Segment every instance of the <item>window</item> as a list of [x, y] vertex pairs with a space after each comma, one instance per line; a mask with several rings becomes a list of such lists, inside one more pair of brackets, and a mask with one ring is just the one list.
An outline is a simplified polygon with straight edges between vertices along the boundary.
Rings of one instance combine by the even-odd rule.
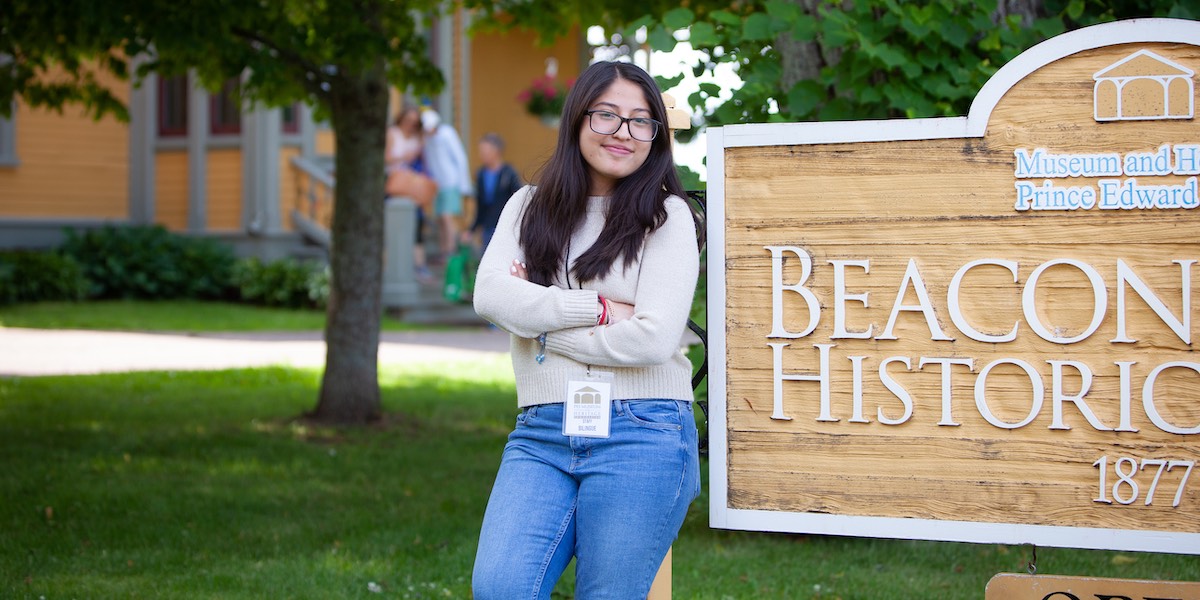
[[[16, 153], [15, 124], [12, 119], [0, 116], [0, 166], [14, 166], [18, 164]], [[14, 102], [12, 113], [14, 119], [16, 114], [16, 107]]]
[[283, 134], [298, 134], [300, 129], [299, 114], [300, 116], [300, 107], [299, 103], [295, 103], [283, 107], [281, 111], [281, 129]]
[[186, 74], [180, 76], [159, 78], [158, 117], [158, 132], [161, 137], [181, 137], [187, 135], [189, 86]]
[[237, 134], [241, 132], [241, 112], [239, 88], [239, 82], [237, 78], [232, 78], [226, 81], [219, 92], [210, 96], [210, 129], [212, 134]]

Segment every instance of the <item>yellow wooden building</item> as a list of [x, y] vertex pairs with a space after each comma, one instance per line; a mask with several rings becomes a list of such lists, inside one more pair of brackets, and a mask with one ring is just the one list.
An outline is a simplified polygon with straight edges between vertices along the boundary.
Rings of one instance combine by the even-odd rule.
[[[112, 79], [107, 82], [129, 106], [131, 119], [127, 124], [110, 117], [94, 121], [75, 105], [61, 112], [32, 108], [18, 100], [11, 119], [0, 119], [0, 248], [52, 247], [61, 241], [64, 228], [88, 228], [111, 224], [161, 224], [173, 231], [217, 237], [231, 242], [241, 254], [273, 258], [290, 254], [308, 237], [320, 237], [320, 224], [330, 213], [329, 167], [332, 163], [333, 132], [314, 120], [310, 108], [301, 104], [283, 108], [239, 107], [226, 90], [214, 94], [198, 86], [194, 77], [163, 78], [151, 75], [138, 86]], [[441, 69], [447, 85], [441, 94], [427, 100], [460, 134], [474, 166], [476, 141], [486, 132], [498, 132], [508, 143], [507, 157], [527, 180], [551, 152], [556, 132], [525, 112], [517, 97], [520, 91], [545, 72], [548, 59], [556, 61], [562, 79], [574, 78], [589, 59], [586, 44], [577, 31], [546, 47], [538, 46], [531, 32], [467, 34], [471, 16], [460, 10], [436, 20], [426, 33], [430, 56]]]

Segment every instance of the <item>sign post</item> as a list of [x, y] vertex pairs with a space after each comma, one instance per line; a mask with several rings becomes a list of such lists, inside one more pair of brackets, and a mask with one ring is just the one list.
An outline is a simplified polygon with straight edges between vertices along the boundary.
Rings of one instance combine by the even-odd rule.
[[720, 528], [1200, 554], [1200, 388], [1200, 358], [1195, 353], [1194, 281], [1200, 260], [1200, 128], [1196, 121], [1196, 74], [1200, 69], [1200, 22], [1148, 19], [1098, 25], [1050, 39], [1009, 62], [983, 87], [967, 117], [864, 122], [739, 125], [709, 130], [709, 272], [712, 526]]

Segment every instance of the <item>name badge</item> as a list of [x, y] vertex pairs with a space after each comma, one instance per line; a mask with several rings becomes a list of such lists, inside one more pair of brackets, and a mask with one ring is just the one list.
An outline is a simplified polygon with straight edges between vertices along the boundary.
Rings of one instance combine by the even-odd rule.
[[610, 436], [611, 409], [613, 373], [590, 371], [582, 378], [568, 381], [564, 406], [563, 435], [574, 436], [606, 438]]

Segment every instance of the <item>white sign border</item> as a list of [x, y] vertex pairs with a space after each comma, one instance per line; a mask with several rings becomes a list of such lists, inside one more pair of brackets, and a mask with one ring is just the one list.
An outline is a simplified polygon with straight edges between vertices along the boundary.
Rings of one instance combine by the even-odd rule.
[[1159, 552], [1200, 555], [1200, 534], [1194, 533], [1015, 524], [886, 517], [873, 517], [735, 509], [728, 507], [728, 477], [725, 279], [725, 149], [738, 147], [969, 138], [983, 138], [993, 109], [1012, 86], [1043, 66], [1079, 52], [1112, 45], [1134, 43], [1181, 43], [1200, 46], [1200, 22], [1177, 19], [1136, 19], [1093, 26], [1053, 37], [1022, 53], [999, 70], [982, 88], [966, 117], [891, 120], [732, 125], [708, 130], [707, 189], [709, 389], [710, 523], [711, 528], [978, 543], [1021, 544], [1090, 549]]

